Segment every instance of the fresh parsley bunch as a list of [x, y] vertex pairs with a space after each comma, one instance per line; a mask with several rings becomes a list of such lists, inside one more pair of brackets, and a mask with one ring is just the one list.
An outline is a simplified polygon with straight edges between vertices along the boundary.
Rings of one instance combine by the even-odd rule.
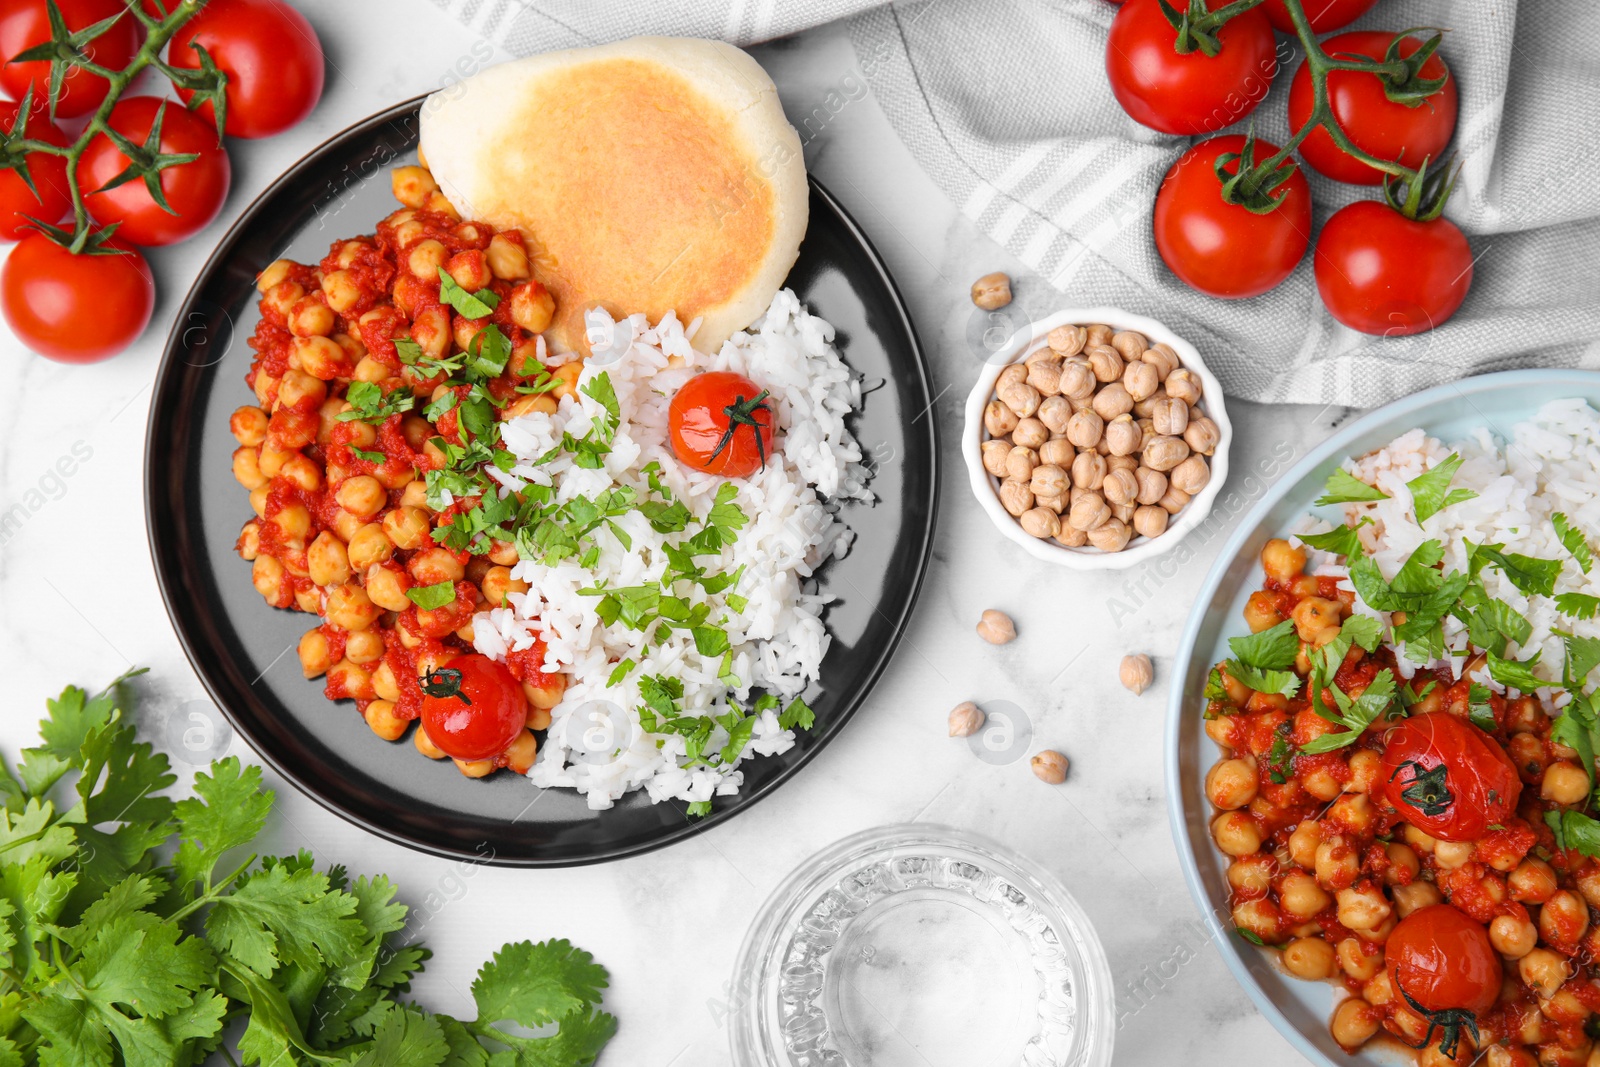
[[49, 707], [38, 746], [24, 750], [16, 768], [0, 765], [0, 1067], [194, 1067], [218, 1053], [226, 1062], [281, 1067], [348, 1064], [357, 1067], [580, 1067], [591, 1063], [616, 1030], [616, 1020], [598, 1008], [609, 977], [590, 955], [563, 940], [506, 945], [481, 969], [472, 987], [478, 1015], [472, 1022], [429, 1013], [401, 999], [431, 953], [403, 936], [407, 911], [386, 876], [350, 879], [342, 867], [317, 868], [311, 854], [260, 858], [250, 850], [274, 804], [257, 768], [222, 759], [194, 779], [195, 797], [175, 802], [162, 793], [176, 782], [165, 757], [141, 741], [117, 702], [123, 677], [98, 696], [70, 686]]

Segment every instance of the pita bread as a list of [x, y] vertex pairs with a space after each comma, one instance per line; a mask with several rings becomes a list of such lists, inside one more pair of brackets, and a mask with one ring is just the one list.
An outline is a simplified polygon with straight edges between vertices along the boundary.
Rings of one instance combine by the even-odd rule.
[[673, 309], [684, 323], [704, 319], [693, 343], [709, 352], [763, 313], [795, 262], [808, 219], [808, 190], [799, 137], [784, 115], [772, 80], [750, 56], [726, 43], [690, 38], [639, 37], [592, 48], [547, 53], [496, 66], [429, 98], [422, 110], [421, 149], [444, 193], [463, 216], [503, 228], [516, 225], [527, 237], [537, 275], [557, 299], [556, 317], [547, 336], [554, 349], [585, 352], [583, 313], [598, 304], [616, 316], [644, 311], [653, 321]]

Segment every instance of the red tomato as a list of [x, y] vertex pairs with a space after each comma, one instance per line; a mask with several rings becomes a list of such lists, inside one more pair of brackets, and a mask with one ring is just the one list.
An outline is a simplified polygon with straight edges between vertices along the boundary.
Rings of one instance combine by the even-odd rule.
[[[1376, 0], [1302, 0], [1302, 6], [1314, 34], [1328, 33], [1341, 28], [1363, 15], [1375, 5]], [[1274, 28], [1285, 33], [1293, 34], [1295, 30], [1284, 0], [1266, 0], [1263, 7]]]
[[[1184, 153], [1169, 170], [1158, 192], [1154, 212], [1154, 233], [1158, 252], [1175, 274], [1193, 289], [1222, 299], [1252, 297], [1275, 287], [1291, 274], [1307, 248], [1312, 228], [1310, 189], [1299, 170], [1281, 187], [1288, 192], [1281, 203], [1266, 214], [1255, 214], [1243, 207], [1223, 201], [1214, 165], [1219, 156], [1241, 151], [1246, 138], [1228, 134], [1199, 143]], [[1257, 140], [1257, 162], [1272, 156], [1278, 148]], [[1237, 173], [1237, 159], [1227, 166], [1228, 173]]]
[[488, 759], [503, 753], [522, 731], [528, 713], [521, 686], [504, 665], [474, 652], [454, 658], [444, 668], [431, 672], [423, 681], [422, 726], [436, 746], [450, 756], [462, 760]]
[[[1356, 146], [1377, 158], [1402, 162], [1415, 169], [1426, 158], [1437, 162], [1453, 134], [1458, 110], [1458, 85], [1436, 52], [1421, 67], [1422, 78], [1447, 78], [1441, 89], [1415, 108], [1388, 99], [1378, 78], [1369, 73], [1334, 70], [1328, 74], [1327, 87], [1331, 108], [1342, 129]], [[1304, 160], [1319, 172], [1344, 183], [1381, 185], [1383, 173], [1340, 150], [1324, 128], [1312, 131], [1298, 149]], [[1353, 54], [1380, 60], [1394, 37], [1393, 33], [1364, 31], [1342, 34], [1323, 42], [1324, 50], [1331, 55]], [[1288, 108], [1290, 126], [1295, 132], [1303, 128], [1312, 111], [1314, 95], [1308, 68], [1303, 63], [1292, 80]], [[1402, 57], [1415, 53], [1423, 41], [1407, 37], [1398, 49]]]
[[[72, 207], [64, 157], [34, 151], [24, 158], [37, 193], [29, 188], [17, 170], [8, 169], [0, 170], [0, 239], [17, 240], [27, 233], [31, 225], [25, 215], [46, 223], [58, 222]], [[64, 133], [46, 118], [43, 109], [38, 109], [27, 119], [26, 136], [60, 146], [66, 146], [69, 142]], [[0, 139], [14, 127], [20, 112], [20, 102], [7, 105], [0, 104]]]
[[197, 153], [200, 158], [161, 170], [160, 186], [174, 213], [165, 210], [153, 200], [142, 178], [128, 181], [110, 190], [95, 192], [122, 172], [130, 161], [106, 135], [95, 136], [79, 161], [78, 178], [90, 214], [103, 226], [119, 222], [118, 239], [144, 246], [162, 246], [184, 240], [207, 226], [220, 211], [232, 179], [228, 154], [219, 142], [214, 127], [176, 103], [143, 95], [120, 100], [109, 114], [109, 125], [136, 145], [144, 146], [159, 111], [163, 115], [159, 150], [162, 154]]
[[1458, 226], [1442, 218], [1424, 222], [1411, 220], [1378, 201], [1358, 201], [1339, 210], [1322, 228], [1314, 255], [1315, 276], [1321, 299], [1335, 319], [1354, 330], [1381, 336], [1404, 336], [1432, 329], [1449, 319], [1462, 304], [1473, 282], [1472, 251]]
[[1386, 736], [1382, 772], [1386, 799], [1404, 820], [1437, 839], [1455, 842], [1473, 842], [1488, 833], [1491, 826], [1506, 824], [1514, 815], [1522, 787], [1515, 764], [1495, 740], [1467, 720], [1442, 710], [1406, 718]]
[[692, 468], [729, 478], [749, 476], [763, 467], [771, 451], [771, 409], [764, 403], [768, 393], [749, 378], [733, 372], [715, 371], [698, 374], [682, 386], [669, 404], [669, 433], [672, 450], [679, 460]]
[[135, 250], [123, 248], [120, 254], [72, 254], [42, 234], [27, 234], [12, 250], [0, 270], [0, 310], [20, 340], [38, 354], [63, 363], [93, 363], [121, 352], [140, 335], [152, 314], [155, 292], [152, 274], [143, 257]]
[[1485, 927], [1449, 904], [1434, 904], [1414, 911], [1396, 925], [1383, 947], [1388, 971], [1398, 1001], [1407, 1002], [1428, 1020], [1430, 1039], [1436, 1026], [1445, 1030], [1442, 1044], [1447, 1054], [1454, 1053], [1454, 1041], [1465, 1023], [1494, 1006], [1501, 989], [1503, 973], [1501, 959], [1491, 945]]
[[[1190, 135], [1214, 131], [1233, 124], [1251, 112], [1266, 95], [1276, 72], [1275, 41], [1269, 21], [1259, 9], [1250, 9], [1231, 19], [1216, 33], [1220, 47], [1216, 57], [1208, 57], [1198, 50], [1183, 55], [1175, 51], [1176, 33], [1162, 11], [1158, 0], [1127, 0], [1113, 19], [1107, 44], [1106, 69], [1113, 94], [1129, 116], [1147, 127], [1171, 134]], [[1228, 0], [1206, 0], [1210, 9], [1222, 7]]]
[[[318, 103], [324, 87], [325, 65], [321, 43], [309, 22], [297, 10], [280, 0], [212, 0], [176, 32], [169, 45], [168, 60], [174, 67], [199, 69], [201, 59], [191, 44], [201, 44], [228, 78], [226, 89], [226, 134], [241, 138], [263, 138], [282, 132], [301, 122]], [[196, 112], [215, 128], [212, 104], [207, 101]], [[179, 91], [186, 102], [194, 95]]]
[[[0, 57], [7, 61], [0, 68], [0, 88], [13, 99], [20, 100], [32, 82], [35, 102], [42, 107], [48, 98], [50, 62], [42, 60], [23, 63], [9, 63], [11, 57], [52, 39], [46, 0], [8, 0], [0, 6]], [[68, 30], [79, 31], [103, 19], [121, 14], [121, 18], [100, 36], [89, 42], [85, 49], [95, 64], [116, 71], [126, 67], [141, 46], [142, 27], [128, 14], [122, 0], [56, 0]], [[109, 86], [105, 79], [75, 66], [66, 72], [55, 115], [65, 118], [81, 116], [93, 112], [106, 97]]]

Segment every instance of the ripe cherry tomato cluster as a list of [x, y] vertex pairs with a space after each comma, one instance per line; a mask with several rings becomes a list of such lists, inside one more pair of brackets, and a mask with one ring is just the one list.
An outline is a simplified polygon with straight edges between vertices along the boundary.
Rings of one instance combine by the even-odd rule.
[[[0, 88], [13, 102], [0, 104], [0, 239], [19, 242], [0, 269], [0, 310], [21, 340], [40, 355], [71, 364], [99, 361], [123, 350], [142, 333], [154, 308], [152, 272], [139, 249], [185, 241], [214, 220], [227, 197], [232, 170], [222, 137], [269, 137], [296, 125], [317, 105], [324, 84], [324, 59], [319, 41], [305, 17], [282, 0], [7, 0], [0, 10]], [[179, 99], [123, 93], [148, 66], [170, 80]], [[80, 127], [70, 138], [62, 125]]]
[[1308, 18], [1301, 0], [1127, 0], [1113, 20], [1105, 60], [1112, 93], [1131, 117], [1152, 129], [1185, 136], [1211, 134], [1248, 116], [1268, 93], [1277, 73], [1275, 30], [1295, 34], [1306, 54], [1289, 88], [1289, 135], [1281, 148], [1248, 134], [1213, 137], [1192, 146], [1170, 167], [1157, 194], [1153, 224], [1156, 247], [1171, 271], [1195, 290], [1220, 298], [1246, 298], [1266, 292], [1290, 276], [1311, 243], [1311, 194], [1293, 156], [1335, 181], [1383, 187], [1384, 201], [1361, 200], [1336, 212], [1323, 228], [1314, 255], [1314, 274], [1323, 303], [1339, 322], [1365, 333], [1398, 337], [1437, 327], [1457, 311], [1472, 284], [1472, 254], [1461, 229], [1440, 215], [1454, 185], [1448, 162], [1439, 161], [1454, 132], [1458, 105], [1457, 83], [1438, 52], [1440, 33], [1348, 31], [1320, 41], [1317, 35], [1341, 29], [1373, 7], [1377, 0], [1316, 0], [1316, 16]]

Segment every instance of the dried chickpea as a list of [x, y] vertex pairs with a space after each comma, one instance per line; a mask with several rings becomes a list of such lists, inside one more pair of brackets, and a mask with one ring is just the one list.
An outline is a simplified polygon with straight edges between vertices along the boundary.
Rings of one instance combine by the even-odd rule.
[[1174, 350], [1164, 342], [1158, 342], [1147, 349], [1140, 357], [1141, 361], [1156, 367], [1159, 379], [1164, 383], [1174, 370], [1181, 366], [1181, 361]]
[[1121, 519], [1111, 516], [1103, 523], [1088, 530], [1088, 539], [1090, 544], [1104, 552], [1117, 552], [1125, 548], [1132, 536], [1131, 528]]
[[1189, 456], [1189, 447], [1180, 438], [1162, 435], [1158, 435], [1146, 443], [1143, 449], [1142, 461], [1143, 465], [1153, 470], [1165, 473], [1173, 470]]
[[1041, 464], [1032, 471], [1030, 482], [1030, 489], [1037, 496], [1058, 496], [1067, 492], [1070, 487], [1068, 472], [1059, 466]]
[[1153, 365], [1139, 361], [1127, 363], [1121, 380], [1122, 384], [1135, 404], [1153, 395], [1160, 386], [1158, 372]]
[[1154, 392], [1145, 398], [1136, 402], [1132, 414], [1139, 419], [1149, 419], [1158, 403], [1168, 399], [1164, 387], [1158, 386]]
[[1131, 412], [1134, 402], [1126, 387], [1119, 381], [1113, 381], [1100, 389], [1095, 395], [1092, 401], [1093, 410], [1107, 421]]
[[1120, 331], [1112, 335], [1109, 343], [1112, 348], [1116, 349], [1125, 361], [1134, 361], [1139, 359], [1142, 354], [1148, 347], [1148, 340], [1141, 334], [1134, 331]]
[[947, 716], [948, 737], [967, 737], [977, 732], [983, 726], [986, 716], [974, 702], [968, 701], [957, 705]]
[[1107, 474], [1108, 467], [1106, 458], [1094, 452], [1081, 452], [1073, 459], [1071, 467], [1071, 480], [1074, 487], [1087, 490], [1098, 490]]
[[1072, 399], [1086, 401], [1092, 396], [1096, 387], [1096, 378], [1088, 362], [1081, 360], [1069, 360], [1064, 364], [1059, 384], [1062, 394]]
[[1134, 470], [1139, 487], [1136, 499], [1140, 505], [1155, 505], [1168, 491], [1169, 480], [1166, 474], [1141, 465]]
[[1119, 665], [1119, 680], [1124, 687], [1139, 696], [1153, 681], [1153, 666], [1149, 656], [1143, 653], [1126, 655]]
[[1104, 429], [1104, 420], [1091, 409], [1075, 413], [1069, 422], [1066, 432], [1067, 439], [1080, 449], [1093, 449], [1100, 443]]
[[1012, 363], [1002, 368], [997, 378], [995, 389], [997, 395], [1009, 386], [1026, 383], [1029, 368], [1024, 364], [1018, 364]]
[[1020, 420], [1019, 416], [1001, 400], [993, 399], [986, 406], [984, 416], [985, 429], [991, 436], [1002, 437], [1012, 432]]
[[1022, 514], [1019, 519], [1022, 529], [1031, 536], [1042, 539], [1055, 537], [1060, 531], [1061, 525], [1059, 515], [1054, 511], [1048, 508], [1036, 506]]
[[1210, 469], [1203, 457], [1196, 455], [1190, 455], [1170, 470], [1169, 481], [1172, 486], [1191, 496], [1200, 492], [1210, 482]]
[[1153, 504], [1140, 506], [1135, 509], [1132, 522], [1135, 532], [1141, 536], [1152, 538], [1161, 536], [1167, 529], [1170, 517], [1164, 509]]
[[1150, 415], [1154, 432], [1159, 435], [1168, 436], [1181, 436], [1188, 425], [1189, 411], [1188, 405], [1184, 401], [1170, 397], [1155, 404]]
[[1078, 529], [1089, 532], [1111, 520], [1110, 510], [1103, 496], [1099, 492], [1090, 491], [1082, 494], [1072, 501], [1069, 511], [1068, 520], [1069, 524]]
[[1035, 450], [1050, 438], [1050, 431], [1042, 421], [1035, 417], [1023, 418], [1012, 433], [1012, 439], [1015, 445]]
[[1008, 452], [1006, 462], [1006, 476], [1017, 481], [1025, 482], [1031, 479], [1032, 471], [1038, 464], [1038, 456], [1035, 450], [1018, 445], [1014, 445]]
[[1034, 496], [1027, 482], [1007, 477], [1001, 484], [999, 491], [999, 498], [1006, 511], [1014, 517], [1019, 517], [1034, 507]]
[[981, 638], [990, 644], [1001, 645], [1009, 643], [1016, 637], [1016, 630], [1012, 619], [1003, 612], [992, 608], [983, 610], [975, 630]]
[[1038, 450], [1039, 459], [1041, 463], [1047, 463], [1065, 468], [1070, 468], [1078, 454], [1077, 449], [1064, 436], [1046, 441]]
[[1202, 455], [1211, 456], [1220, 443], [1220, 429], [1213, 420], [1206, 416], [1192, 417], [1182, 435], [1185, 441], [1193, 451]]
[[1120, 354], [1108, 345], [1101, 344], [1093, 346], [1086, 350], [1089, 367], [1097, 381], [1103, 384], [1117, 381], [1122, 375], [1124, 368], [1124, 362]]
[[1117, 415], [1106, 427], [1103, 436], [1104, 447], [1115, 457], [1130, 456], [1140, 448], [1144, 434], [1128, 413]]
[[1066, 325], [1053, 328], [1047, 336], [1047, 344], [1050, 349], [1064, 357], [1070, 357], [1081, 351], [1087, 341], [1087, 331], [1083, 326]]
[[1086, 345], [1090, 346], [1099, 345], [1109, 345], [1111, 339], [1115, 332], [1112, 327], [1104, 324], [1091, 324], [1086, 327]]
[[1059, 360], [1045, 359], [1029, 363], [1026, 382], [1045, 396], [1050, 397], [1059, 395], [1063, 364]]
[[1067, 523], [1063, 523], [1060, 532], [1056, 535], [1055, 540], [1066, 547], [1073, 548], [1084, 547], [1087, 543], [1087, 533], [1074, 527]]
[[997, 310], [1010, 304], [1012, 300], [1010, 278], [1003, 272], [994, 272], [978, 278], [971, 286], [971, 301], [978, 307], [984, 310]]
[[998, 394], [999, 398], [1020, 417], [1029, 417], [1036, 413], [1043, 399], [1039, 391], [1024, 381], [1010, 383], [1002, 387]]
[[1063, 783], [1067, 775], [1069, 763], [1066, 757], [1058, 751], [1047, 750], [1034, 755], [1030, 761], [1031, 768], [1035, 776], [1045, 783], [1054, 785]]
[[1035, 494], [1035, 506], [1048, 509], [1055, 513], [1059, 516], [1067, 510], [1070, 500], [1068, 493], [1059, 494]]
[[981, 448], [983, 466], [991, 476], [1003, 479], [1007, 474], [1007, 460], [1011, 447], [1006, 440], [989, 440], [983, 442]]
[[1124, 468], [1107, 473], [1100, 488], [1100, 492], [1110, 504], [1121, 506], [1129, 505], [1135, 501], [1138, 490], [1137, 480], [1133, 473]]
[[1062, 396], [1047, 396], [1042, 402], [1035, 416], [1053, 435], [1064, 435], [1073, 413], [1071, 402]]

